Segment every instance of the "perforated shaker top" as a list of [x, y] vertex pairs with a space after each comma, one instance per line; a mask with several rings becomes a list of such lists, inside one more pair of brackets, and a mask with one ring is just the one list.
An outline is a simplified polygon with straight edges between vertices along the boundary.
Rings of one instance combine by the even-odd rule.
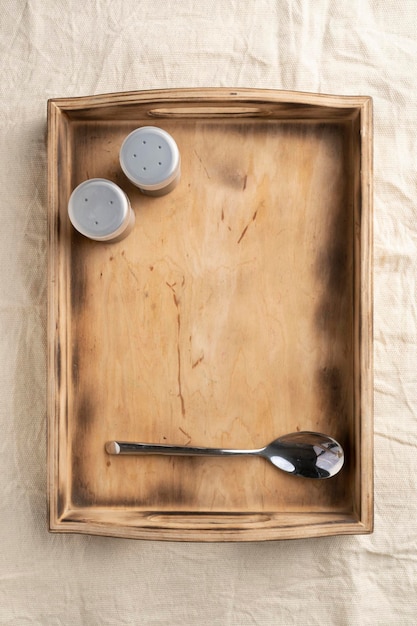
[[150, 125], [137, 129], [128, 135], [121, 146], [120, 155], [120, 164], [126, 176], [136, 185], [146, 190], [158, 190], [170, 184], [178, 175], [180, 164], [180, 156], [177, 144], [171, 135], [162, 129]]

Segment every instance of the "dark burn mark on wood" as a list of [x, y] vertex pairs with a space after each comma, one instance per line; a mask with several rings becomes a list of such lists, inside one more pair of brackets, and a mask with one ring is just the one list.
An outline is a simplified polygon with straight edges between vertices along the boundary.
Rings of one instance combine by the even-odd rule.
[[[171, 472], [171, 479], [165, 478], [155, 485], [152, 490], [152, 494], [147, 503], [148, 508], [157, 507], [170, 506], [173, 511], [179, 506], [189, 505], [195, 502], [195, 494], [186, 487], [185, 482], [181, 477], [188, 476], [193, 476], [204, 459], [196, 457], [185, 457], [176, 457], [171, 460], [169, 469], [161, 475], [166, 476]], [[175, 471], [178, 467], [178, 473]]]
[[228, 166], [226, 165], [222, 166], [221, 171], [218, 172], [219, 177], [223, 182], [226, 185], [237, 191], [243, 191], [246, 189], [247, 181], [247, 174], [242, 174], [240, 165], [237, 162], [236, 165], [231, 164]]
[[74, 463], [74, 473], [72, 483], [72, 504], [78, 507], [89, 506], [97, 504], [97, 496], [93, 491], [88, 481], [88, 480], [82, 472], [79, 467], [81, 463]]
[[95, 402], [93, 393], [90, 394], [84, 393], [79, 396], [74, 408], [75, 414], [75, 418], [77, 426], [75, 435], [76, 437], [80, 436], [82, 445], [84, 434], [91, 428], [95, 418]]
[[[314, 280], [318, 283], [321, 296], [318, 300], [314, 314], [315, 329], [321, 334], [319, 341], [336, 342], [342, 346], [344, 351], [340, 358], [347, 358], [354, 341], [353, 330], [354, 299], [358, 296], [354, 292], [355, 287], [353, 275], [354, 255], [354, 211], [352, 201], [353, 190], [347, 173], [350, 169], [349, 154], [343, 148], [343, 126], [335, 125], [317, 129], [329, 143], [328, 147], [330, 155], [334, 153], [336, 163], [327, 192], [327, 200], [328, 208], [324, 214], [320, 245], [313, 261]], [[352, 375], [346, 370], [346, 384]]]
[[322, 300], [317, 307], [314, 314], [316, 327], [322, 332], [331, 333], [333, 328], [337, 322], [337, 319], [335, 319], [334, 303], [328, 298]]
[[71, 459], [72, 467], [72, 482], [71, 486], [72, 502], [79, 506], [94, 504], [96, 499], [88, 480], [92, 459], [91, 454], [87, 448], [88, 442], [91, 438], [91, 432], [94, 426], [95, 416], [95, 406], [94, 399], [85, 393], [78, 398], [74, 407], [74, 432], [72, 446], [72, 455]]
[[85, 304], [86, 298], [86, 284], [87, 280], [82, 251], [79, 249], [84, 242], [81, 241], [81, 236], [77, 235], [74, 230], [74, 236], [80, 239], [80, 242], [73, 246], [73, 252], [71, 258], [71, 274], [70, 279], [71, 301], [71, 305], [75, 317], [77, 312], [82, 310]]
[[339, 418], [342, 414], [344, 406], [344, 381], [340, 369], [335, 366], [326, 366], [317, 371], [317, 385], [322, 401], [322, 407], [325, 414], [331, 414]]
[[79, 343], [77, 339], [74, 344], [72, 349], [71, 362], [71, 379], [72, 385], [74, 389], [78, 389], [79, 385], [79, 381], [80, 359], [80, 354]]
[[61, 490], [59, 490], [57, 496], [56, 506], [57, 508], [57, 517], [58, 519], [62, 517], [64, 513], [65, 507], [65, 499], [64, 495]]
[[[134, 493], [123, 497], [124, 515], [138, 515], [134, 510], [128, 511], [126, 507], [141, 507], [149, 511], [156, 511], [166, 507], [173, 511], [178, 506], [191, 505], [195, 499], [192, 489], [187, 489], [181, 476], [196, 472], [192, 457], [179, 457], [173, 462], [167, 457], [161, 460], [160, 474], [165, 477], [160, 481], [153, 483], [152, 478], [147, 490], [138, 489], [138, 493]], [[116, 493], [114, 496], [93, 494], [89, 486], [84, 482], [76, 495], [77, 499], [73, 504], [86, 507], [92, 504], [98, 506], [111, 508], [121, 506], [120, 493]], [[137, 474], [139, 478], [145, 467], [139, 459], [137, 467]], [[177, 474], [175, 470], [174, 464], [181, 466]], [[111, 472], [116, 468], [117, 463], [113, 463]], [[141, 482], [138, 477], [138, 487]], [[119, 462], [127, 459], [118, 459]], [[88, 515], [87, 510], [83, 514]]]
[[178, 506], [179, 502], [184, 502], [184, 493], [182, 485], [179, 483], [173, 483], [171, 480], [169, 485], [167, 482], [162, 481], [152, 489], [152, 494], [148, 501], [148, 506], [151, 508], [171, 504], [173, 507]]
[[[318, 256], [317, 263], [317, 272], [326, 283], [329, 289], [334, 295], [340, 294], [347, 288], [347, 279], [349, 263], [349, 257], [346, 241], [340, 240], [325, 250]], [[350, 237], [346, 228], [346, 240]]]

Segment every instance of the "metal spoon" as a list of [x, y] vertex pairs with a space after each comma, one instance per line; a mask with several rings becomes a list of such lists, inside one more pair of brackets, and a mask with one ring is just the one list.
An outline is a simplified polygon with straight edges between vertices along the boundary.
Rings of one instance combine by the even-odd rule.
[[309, 478], [321, 479], [333, 477], [341, 470], [344, 462], [344, 453], [340, 444], [332, 438], [320, 433], [305, 431], [288, 434], [278, 438], [263, 448], [250, 450], [178, 446], [174, 445], [111, 441], [106, 443], [105, 448], [108, 454], [117, 455], [133, 455], [137, 454], [154, 455], [206, 456], [235, 456], [239, 455], [260, 456], [267, 459], [278, 468], [288, 473]]

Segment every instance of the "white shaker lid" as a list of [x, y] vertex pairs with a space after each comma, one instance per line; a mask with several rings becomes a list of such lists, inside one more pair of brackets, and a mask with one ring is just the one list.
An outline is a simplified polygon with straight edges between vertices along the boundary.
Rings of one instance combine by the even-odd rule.
[[151, 126], [145, 126], [132, 131], [125, 139], [120, 150], [120, 165], [125, 174], [135, 185], [148, 191], [156, 191], [164, 188], [177, 178], [180, 167], [180, 154], [176, 142], [170, 134], [162, 129]]
[[85, 181], [75, 188], [71, 195], [68, 206], [68, 212], [70, 220], [74, 227], [82, 234], [93, 239], [106, 241], [115, 238], [125, 230], [129, 223], [131, 210], [129, 201], [123, 190], [114, 183], [106, 179], [96, 178]]

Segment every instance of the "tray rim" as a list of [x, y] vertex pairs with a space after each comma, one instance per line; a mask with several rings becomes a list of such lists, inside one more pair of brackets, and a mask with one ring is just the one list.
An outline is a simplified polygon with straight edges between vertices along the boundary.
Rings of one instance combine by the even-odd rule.
[[105, 106], [132, 103], [161, 102], [170, 101], [174, 102], [183, 100], [211, 102], [221, 100], [228, 103], [239, 102], [263, 102], [297, 104], [309, 106], [325, 106], [338, 109], [351, 108], [368, 108], [372, 103], [372, 97], [360, 95], [339, 95], [298, 91], [250, 88], [204, 87], [200, 88], [157, 89], [118, 92], [111, 92], [85, 96], [61, 97], [48, 99], [48, 107], [53, 106], [66, 111], [97, 108]]
[[[291, 515], [285, 514], [271, 515], [271, 525], [251, 528], [250, 524], [238, 523], [240, 514], [229, 514], [227, 518], [235, 518], [236, 522], [230, 521], [222, 525], [214, 521], [219, 519], [221, 515], [213, 515], [212, 523], [209, 516], [205, 525], [191, 522], [197, 515], [180, 514], [184, 518], [192, 518], [182, 522], [176, 521], [177, 513], [172, 513], [161, 517], [171, 517], [171, 521], [167, 521], [163, 524], [143, 524], [148, 515], [138, 516], [137, 519], [142, 521], [142, 525], [129, 526], [118, 524], [101, 523], [97, 520], [86, 522], [76, 521], [77, 515], [75, 511], [68, 511], [68, 519], [60, 521], [54, 521], [50, 523], [49, 531], [55, 533], [66, 533], [87, 534], [103, 536], [158, 541], [181, 542], [241, 542], [290, 540], [331, 536], [368, 534], [373, 531], [364, 521], [360, 521], [353, 517], [342, 513], [314, 514], [295, 514]], [[299, 524], [300, 517], [310, 518], [310, 522], [306, 524]], [[252, 515], [243, 513], [243, 517]], [[279, 521], [281, 526], [275, 525]]]
[[[145, 539], [178, 541], [244, 541], [298, 538], [348, 534], [365, 534], [373, 531], [373, 333], [372, 232], [373, 210], [372, 187], [373, 170], [372, 127], [372, 98], [365, 96], [344, 96], [307, 92], [249, 88], [209, 88], [160, 89], [111, 93], [77, 97], [49, 99], [47, 104], [48, 146], [48, 403], [48, 487], [49, 531], [54, 532], [69, 532]], [[129, 104], [166, 103], [173, 104], [185, 101], [189, 103], [221, 103], [227, 106], [234, 104], [252, 104], [297, 105], [344, 110], [353, 108], [359, 119], [360, 135], [360, 226], [360, 283], [366, 287], [360, 290], [359, 319], [360, 353], [359, 357], [360, 385], [360, 418], [355, 433], [356, 439], [355, 446], [360, 450], [358, 483], [356, 487], [360, 497], [357, 514], [348, 520], [328, 521], [311, 525], [302, 524], [265, 529], [243, 528], [230, 530], [223, 528], [218, 521], [209, 528], [194, 528], [185, 524], [180, 528], [158, 527], [129, 527], [113, 524], [73, 521], [68, 510], [65, 515], [59, 514], [57, 502], [59, 490], [59, 423], [60, 409], [56, 395], [55, 380], [57, 361], [57, 308], [58, 270], [53, 253], [56, 249], [57, 234], [54, 214], [58, 189], [56, 169], [60, 156], [57, 149], [57, 135], [64, 115], [85, 110], [99, 112], [105, 108]]]

